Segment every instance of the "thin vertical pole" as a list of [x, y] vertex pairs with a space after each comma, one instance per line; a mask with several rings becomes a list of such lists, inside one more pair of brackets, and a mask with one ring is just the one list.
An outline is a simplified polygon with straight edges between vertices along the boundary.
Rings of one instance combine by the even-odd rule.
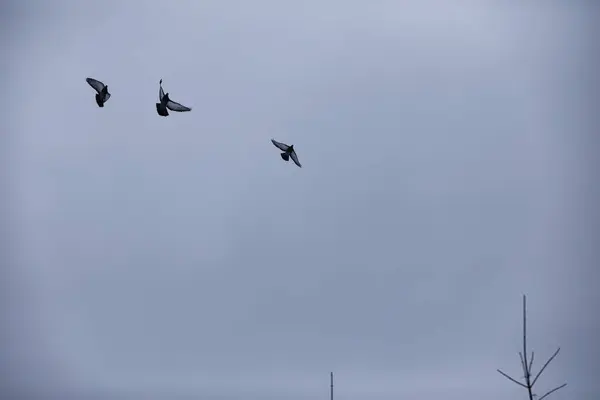
[[334, 388], [333, 381], [333, 372], [331, 372], [330, 375], [330, 400], [333, 400], [333, 386]]

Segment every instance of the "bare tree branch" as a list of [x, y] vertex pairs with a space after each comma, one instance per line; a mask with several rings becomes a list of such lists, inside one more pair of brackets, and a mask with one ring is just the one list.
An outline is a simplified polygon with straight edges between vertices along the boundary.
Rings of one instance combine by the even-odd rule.
[[556, 351], [548, 360], [541, 369], [536, 376], [533, 381], [532, 385], [534, 385], [545, 369], [550, 363], [558, 354], [560, 350], [560, 346]]
[[568, 383], [564, 383], [564, 384], [553, 389], [548, 392], [539, 398], [538, 400], [542, 400], [551, 394], [568, 385], [566, 384]]
[[542, 400], [551, 394], [568, 385], [566, 383], [551, 390], [539, 398], [533, 391], [534, 386], [544, 371], [554, 358], [558, 355], [560, 348], [553, 354], [543, 366], [532, 381], [532, 375], [531, 373], [535, 355], [533, 351], [531, 353], [531, 357], [528, 361], [527, 354], [528, 356], [527, 345], [527, 323], [526, 296], [523, 294], [523, 349], [519, 354], [522, 370], [523, 368], [525, 383], [520, 382], [511, 377], [498, 369], [498, 372], [511, 381], [527, 389], [529, 400], [534, 400], [535, 397], [538, 400]]
[[528, 371], [531, 376], [532, 367], [534, 359], [534, 352], [532, 351], [530, 362], [528, 367]]
[[533, 400], [532, 386], [530, 372], [528, 368], [527, 355], [527, 339], [526, 308], [526, 297], [527, 296], [523, 295], [523, 366], [525, 373], [525, 379], [529, 397], [530, 400]]
[[519, 352], [520, 362], [521, 360], [521, 365], [523, 372], [523, 378], [525, 379], [527, 375], [527, 366], [525, 362], [525, 358], [523, 357], [523, 353], [521, 352]]
[[525, 388], [527, 388], [528, 387], [524, 384], [518, 381], [501, 371], [502, 370], [497, 369], [497, 371], [508, 379], [517, 384]]

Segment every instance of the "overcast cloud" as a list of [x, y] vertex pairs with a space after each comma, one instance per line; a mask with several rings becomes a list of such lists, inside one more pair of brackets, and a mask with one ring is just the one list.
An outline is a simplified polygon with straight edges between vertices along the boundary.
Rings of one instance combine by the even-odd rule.
[[[600, 397], [598, 334], [598, 200], [597, 170], [598, 128], [598, 4], [594, 2], [392, 1], [69, 1], [2, 2], [2, 132], [3, 181], [0, 328], [0, 389], [6, 398], [139, 399], [315, 399], [328, 397], [329, 371], [336, 373], [336, 399], [524, 399], [524, 391], [497, 374], [497, 367], [519, 378], [521, 294], [529, 295], [530, 337], [538, 365], [560, 345], [563, 350], [540, 382], [539, 394], [566, 380], [570, 385], [550, 398], [591, 400]], [[161, 77], [166, 92], [193, 111], [159, 118], [155, 109]], [[112, 96], [103, 109], [97, 107], [86, 76], [107, 82]], [[270, 138], [295, 145], [303, 169], [282, 161]]]

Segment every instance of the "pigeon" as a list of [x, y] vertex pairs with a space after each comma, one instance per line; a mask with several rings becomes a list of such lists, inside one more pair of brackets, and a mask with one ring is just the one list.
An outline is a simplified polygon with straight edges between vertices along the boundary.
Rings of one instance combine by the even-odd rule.
[[104, 107], [104, 103], [112, 96], [108, 91], [108, 86], [103, 83], [95, 79], [91, 78], [86, 78], [87, 83], [94, 89], [95, 89], [97, 93], [95, 96], [96, 101], [99, 107]]
[[290, 156], [291, 157], [293, 161], [298, 167], [302, 167], [299, 161], [293, 145], [289, 145], [289, 146], [283, 143], [278, 142], [273, 139], [271, 139], [272, 143], [278, 148], [284, 152], [280, 154], [282, 159], [286, 161], [289, 161]]
[[162, 78], [159, 83], [160, 84], [159, 95], [159, 99], [160, 103], [156, 103], [156, 109], [158, 114], [165, 117], [169, 115], [167, 108], [168, 109], [178, 112], [182, 112], [191, 111], [191, 108], [182, 105], [176, 102], [172, 101], [169, 97], [169, 93], [164, 93], [162, 86]]

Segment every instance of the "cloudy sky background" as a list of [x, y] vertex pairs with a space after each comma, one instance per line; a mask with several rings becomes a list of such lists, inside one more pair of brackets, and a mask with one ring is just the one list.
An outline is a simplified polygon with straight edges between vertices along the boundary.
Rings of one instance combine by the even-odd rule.
[[[566, 380], [570, 385], [551, 399], [597, 399], [600, 364], [597, 273], [598, 195], [596, 154], [598, 147], [598, 55], [595, 43], [600, 4], [589, 1], [559, 2], [429, 1], [215, 1], [52, 1], [2, 2], [2, 195], [0, 331], [0, 391], [15, 398], [158, 399], [184, 398], [257, 399], [312, 399], [328, 397], [328, 371], [336, 372], [336, 399], [523, 399], [524, 391], [498, 375], [496, 367], [519, 378], [521, 294], [529, 295], [530, 340], [539, 363], [559, 346], [564, 349], [539, 382], [539, 394]], [[160, 78], [173, 99], [194, 109], [161, 119], [155, 112]], [[269, 139], [295, 144], [303, 169], [282, 161]], [[113, 95], [102, 110], [96, 106], [87, 76], [104, 81]]]

